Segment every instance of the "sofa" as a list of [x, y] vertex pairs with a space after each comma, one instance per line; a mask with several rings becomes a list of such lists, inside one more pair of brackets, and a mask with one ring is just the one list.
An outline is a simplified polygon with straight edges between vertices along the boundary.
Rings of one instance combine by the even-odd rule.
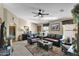
[[37, 36], [35, 35], [37, 34], [32, 34], [34, 35], [27, 35], [27, 42], [30, 44], [36, 43], [40, 38]]
[[60, 43], [61, 43], [60, 39], [62, 39], [62, 35], [56, 34], [48, 34], [45, 38], [44, 36], [44, 40], [46, 40], [54, 43], [53, 44], [53, 45], [59, 47], [60, 47]]

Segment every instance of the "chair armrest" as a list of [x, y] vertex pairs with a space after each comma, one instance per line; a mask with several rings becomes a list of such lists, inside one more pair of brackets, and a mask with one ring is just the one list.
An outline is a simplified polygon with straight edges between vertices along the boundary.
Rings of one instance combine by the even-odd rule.
[[67, 45], [72, 45], [72, 43], [61, 43]]

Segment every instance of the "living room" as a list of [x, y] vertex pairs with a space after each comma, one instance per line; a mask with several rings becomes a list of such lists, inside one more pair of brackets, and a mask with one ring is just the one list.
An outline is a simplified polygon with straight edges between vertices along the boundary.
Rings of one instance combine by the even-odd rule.
[[[24, 43], [26, 44], [22, 47], [24, 47], [34, 56], [64, 56], [79, 55], [78, 48], [76, 48], [76, 46], [78, 47], [78, 42], [75, 41], [77, 41], [78, 25], [78, 19], [76, 19], [75, 12], [77, 11], [73, 11], [78, 7], [74, 7], [78, 4], [74, 3], [65, 3], [67, 4], [61, 3], [38, 3], [40, 4], [36, 3], [7, 3], [9, 4], [3, 3], [4, 4], [0, 4], [0, 21], [1, 27], [2, 25], [1, 31], [0, 31], [2, 36], [1, 37], [0, 44], [0, 48], [7, 47], [8, 44], [10, 49], [12, 46], [13, 54], [15, 51], [15, 47], [13, 46], [16, 46], [19, 41], [21, 44]], [[75, 45], [75, 48], [72, 49], [72, 47]], [[16, 56], [19, 55], [17, 52], [16, 55]], [[21, 53], [20, 54], [20, 55], [24, 56]], [[19, 51], [18, 48], [17, 51]], [[12, 55], [12, 52], [11, 53]]]

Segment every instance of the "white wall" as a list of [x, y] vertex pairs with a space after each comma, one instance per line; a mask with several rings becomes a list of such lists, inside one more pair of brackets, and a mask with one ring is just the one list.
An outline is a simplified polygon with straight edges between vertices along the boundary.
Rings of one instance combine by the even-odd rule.
[[[16, 26], [16, 41], [18, 37], [19, 34], [20, 36], [21, 32], [19, 30], [25, 26], [28, 26], [30, 30], [30, 31], [35, 32], [37, 32], [37, 24], [33, 23], [30, 21], [28, 20], [30, 19], [23, 20], [25, 19], [22, 19], [15, 15], [11, 12], [5, 8], [4, 7], [1, 3], [0, 6], [0, 17], [1, 19], [6, 21], [7, 33], [7, 38], [9, 35], [9, 26]], [[14, 25], [14, 23], [12, 19], [14, 16], [15, 24], [17, 25]]]
[[29, 21], [27, 21], [27, 25], [29, 28], [29, 30], [36, 33], [37, 31], [37, 24], [33, 23]]
[[3, 6], [4, 5], [0, 4], [0, 17], [3, 21], [4, 20], [3, 17]]
[[[62, 36], [63, 32], [62, 29], [63, 29], [62, 25], [62, 21], [61, 20], [57, 20], [55, 21], [51, 21], [49, 27], [49, 29], [50, 33], [57, 34], [61, 34]], [[58, 31], [52, 30], [51, 28], [53, 24], [56, 25], [54, 24], [59, 24], [60, 28]]]

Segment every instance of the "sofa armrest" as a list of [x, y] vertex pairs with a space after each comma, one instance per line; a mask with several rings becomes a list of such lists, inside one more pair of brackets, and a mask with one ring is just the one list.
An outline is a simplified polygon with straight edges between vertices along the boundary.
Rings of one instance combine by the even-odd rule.
[[67, 45], [72, 45], [72, 43], [61, 43]]

